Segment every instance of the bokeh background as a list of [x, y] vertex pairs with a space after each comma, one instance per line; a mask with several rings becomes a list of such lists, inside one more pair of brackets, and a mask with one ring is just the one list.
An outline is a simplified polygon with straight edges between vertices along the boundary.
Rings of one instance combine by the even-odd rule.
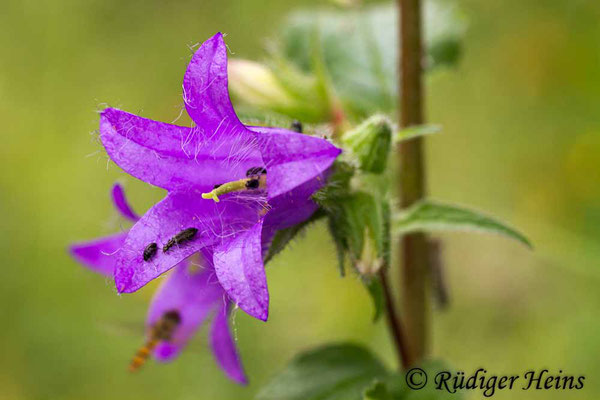
[[[108, 160], [93, 132], [98, 124], [97, 110], [108, 104], [163, 121], [172, 121], [181, 113], [181, 79], [191, 53], [188, 47], [222, 30], [234, 55], [259, 60], [263, 57], [264, 39], [275, 32], [283, 17], [292, 9], [323, 4], [317, 1], [249, 0], [239, 1], [3, 0], [0, 9], [0, 210], [2, 214], [0, 237], [0, 399], [251, 399], [256, 391], [297, 352], [328, 341], [353, 341], [365, 344], [393, 365], [394, 358], [384, 321], [371, 324], [371, 303], [356, 277], [338, 278], [333, 247], [320, 224], [274, 260], [267, 272], [271, 293], [271, 316], [267, 325], [238, 312], [234, 320], [239, 347], [252, 385], [244, 389], [227, 381], [212, 360], [203, 331], [177, 362], [166, 365], [151, 364], [134, 376], [126, 372], [127, 362], [142, 341], [143, 323], [153, 284], [134, 295], [118, 296], [111, 282], [80, 267], [66, 253], [68, 243], [110, 233], [125, 227], [110, 205], [108, 192], [115, 179], [124, 183], [134, 207], [141, 213], [164, 194], [124, 174]], [[451, 290], [451, 308], [433, 313], [433, 354], [466, 371], [482, 366], [493, 372], [512, 374], [543, 368], [586, 376], [585, 388], [577, 392], [505, 392], [494, 398], [598, 398], [600, 394], [600, 290], [600, 102], [600, 3], [593, 0], [458, 0], [470, 22], [459, 66], [435, 72], [427, 78], [427, 119], [444, 125], [444, 134], [426, 139], [431, 197], [484, 209], [520, 228], [535, 242], [535, 252], [500, 237], [462, 233], [443, 235], [445, 265]]]

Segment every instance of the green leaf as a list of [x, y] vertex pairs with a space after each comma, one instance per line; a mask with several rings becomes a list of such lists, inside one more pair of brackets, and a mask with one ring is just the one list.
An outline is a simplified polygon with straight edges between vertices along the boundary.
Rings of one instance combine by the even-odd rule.
[[419, 137], [439, 133], [442, 129], [441, 125], [433, 124], [427, 124], [423, 125], [418, 125], [409, 127], [401, 130], [394, 134], [393, 140], [397, 142], [408, 140]]
[[[291, 14], [288, 20], [284, 22], [281, 35], [283, 55], [305, 71], [310, 72], [314, 66], [313, 55], [315, 50], [314, 35], [318, 36], [318, 47], [321, 51], [328, 76], [344, 106], [350, 113], [359, 118], [363, 118], [377, 111], [390, 112], [395, 109], [397, 80], [396, 76], [397, 54], [397, 31], [398, 11], [394, 2], [350, 10], [312, 9]], [[424, 11], [425, 45], [427, 53], [427, 71], [442, 65], [456, 62], [460, 53], [460, 43], [464, 35], [465, 23], [459, 11], [452, 2], [426, 1]]]
[[525, 236], [516, 230], [497, 220], [475, 211], [452, 205], [437, 203], [429, 201], [423, 201], [395, 215], [392, 225], [395, 233], [403, 234], [421, 231], [427, 232], [449, 230], [470, 230], [494, 233], [502, 235], [516, 240], [531, 248], [532, 244]]
[[288, 243], [292, 240], [309, 225], [318, 220], [325, 217], [325, 213], [322, 209], [318, 209], [310, 218], [300, 223], [289, 228], [283, 229], [276, 232], [272, 240], [264, 260], [265, 264], [269, 262], [272, 258], [283, 250]]
[[299, 355], [278, 375], [260, 391], [257, 397], [258, 400], [362, 400], [364, 391], [370, 386], [374, 380], [384, 380], [388, 374], [385, 368], [377, 358], [365, 348], [351, 344], [342, 344], [338, 345], [329, 345], [312, 350]]
[[412, 400], [462, 400], [464, 397], [462, 392], [450, 393], [444, 390], [437, 390], [435, 380], [436, 375], [443, 371], [454, 373], [454, 369], [445, 361], [437, 359], [423, 361], [418, 367], [422, 369], [427, 375], [427, 383], [422, 389], [416, 390], [409, 389], [406, 384], [406, 375], [410, 373], [410, 370], [402, 374], [402, 376], [393, 377], [388, 379], [388, 390], [393, 393], [395, 399]]
[[363, 400], [394, 400], [394, 399], [383, 382], [379, 381], [375, 381], [371, 386], [366, 389], [363, 395]]
[[[455, 373], [454, 369], [445, 362], [441, 360], [434, 359], [424, 361], [405, 372], [392, 372], [383, 380], [376, 380], [365, 390], [363, 400], [371, 399], [376, 400], [459, 400], [464, 399], [463, 392], [459, 391], [453, 393], [443, 390], [437, 390], [435, 379], [436, 375], [442, 371], [446, 372]], [[411, 380], [414, 384], [425, 383], [420, 389], [416, 388], [412, 389], [408, 387], [407, 380], [408, 376], [415, 374]], [[427, 381], [423, 381], [423, 372], [427, 375]], [[412, 371], [413, 368], [422, 370]]]

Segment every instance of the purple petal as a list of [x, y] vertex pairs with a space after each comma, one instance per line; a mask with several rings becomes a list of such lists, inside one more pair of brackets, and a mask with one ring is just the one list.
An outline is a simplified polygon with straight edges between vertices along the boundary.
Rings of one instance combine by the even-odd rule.
[[233, 301], [243, 310], [250, 315], [264, 321], [268, 319], [268, 307], [269, 297], [262, 257], [261, 247], [262, 220], [255, 224], [252, 228], [223, 239], [222, 243], [216, 246], [214, 250], [214, 265], [217, 276], [222, 286]]
[[[199, 192], [170, 192], [167, 197], [150, 209], [130, 230], [124, 245], [117, 257], [118, 266], [115, 272], [115, 283], [119, 292], [131, 292], [135, 291], [194, 253], [214, 244], [220, 238], [232, 235], [239, 230], [246, 230], [257, 221], [261, 203], [254, 198], [223, 197], [220, 203], [202, 199]], [[167, 252], [162, 251], [166, 243], [176, 235], [189, 228], [197, 229], [195, 236], [181, 244], [172, 246]], [[144, 249], [151, 243], [156, 243], [159, 249], [152, 258], [147, 261], [143, 260]]]
[[210, 341], [213, 352], [216, 359], [221, 368], [225, 371], [228, 377], [241, 384], [247, 384], [247, 380], [228, 324], [229, 310], [229, 302], [226, 302], [217, 312], [214, 318], [212, 325]]
[[268, 217], [264, 220], [261, 236], [261, 252], [263, 259], [267, 254], [271, 245], [272, 241], [277, 229], [274, 226], [274, 224], [268, 225], [267, 222]]
[[112, 160], [129, 174], [150, 184], [170, 190], [187, 189], [194, 187], [211, 188], [215, 185], [244, 177], [248, 168], [264, 165], [257, 147], [257, 141], [251, 132], [246, 136], [235, 134], [231, 136], [218, 135], [212, 130], [206, 130], [200, 127], [188, 128], [150, 120], [112, 108], [102, 111], [100, 125], [100, 138]]
[[[229, 124], [243, 127], [234, 110], [229, 97], [227, 69], [227, 49], [221, 33], [218, 33], [203, 43], [193, 56], [186, 70], [183, 81], [183, 93], [185, 106], [188, 113], [198, 126], [215, 129], [225, 120]], [[254, 135], [244, 129], [249, 137]], [[218, 135], [222, 135], [227, 131], [220, 131]]]
[[311, 217], [314, 212], [318, 209], [318, 205], [311, 199], [311, 195], [322, 186], [325, 179], [323, 176], [319, 176], [289, 191], [270, 200], [269, 204], [271, 208], [265, 217], [262, 233], [262, 250], [263, 258], [267, 254], [273, 238], [277, 230], [288, 228], [302, 222]]
[[224, 293], [215, 276], [212, 268], [203, 267], [198, 271], [191, 271], [192, 267], [198, 269], [187, 260], [179, 264], [172, 273], [162, 284], [156, 293], [151, 303], [147, 320], [147, 327], [150, 328], [160, 320], [166, 312], [175, 311], [179, 314], [181, 321], [175, 331], [170, 342], [161, 342], [155, 351], [155, 357], [160, 360], [167, 361], [177, 356], [181, 350], [185, 346], [208, 316], [224, 302]]
[[311, 198], [312, 194], [321, 188], [326, 180], [327, 171], [314, 178], [298, 186], [290, 191], [284, 193], [269, 200], [270, 210], [266, 215], [264, 224], [265, 228], [269, 228], [277, 230], [287, 228], [302, 222], [309, 218], [319, 207]]
[[113, 202], [116, 208], [121, 214], [124, 217], [134, 222], [136, 222], [139, 218], [129, 205], [124, 193], [123, 187], [118, 183], [113, 185], [112, 191], [111, 193]]
[[227, 64], [227, 49], [221, 33], [218, 33], [203, 43], [193, 56], [187, 68], [183, 81], [183, 94], [185, 106], [188, 113], [197, 125], [196, 130], [205, 138], [211, 139], [216, 143], [213, 148], [235, 160], [242, 160], [253, 159], [254, 165], [247, 166], [244, 171], [252, 167], [261, 167], [263, 163], [256, 163], [260, 158], [256, 135], [245, 127], [239, 120], [230, 101], [228, 89]]
[[87, 267], [94, 271], [105, 275], [112, 276], [114, 272], [114, 268], [116, 264], [116, 253], [123, 247], [127, 233], [118, 234], [83, 243], [75, 244], [70, 247], [70, 252], [72, 256]]
[[319, 178], [332, 164], [341, 151], [326, 140], [302, 134], [279, 128], [257, 127], [248, 127], [253, 131], [259, 133], [258, 137], [261, 145], [262, 156], [268, 171], [267, 180], [268, 190], [270, 199], [280, 195], [314, 178]]

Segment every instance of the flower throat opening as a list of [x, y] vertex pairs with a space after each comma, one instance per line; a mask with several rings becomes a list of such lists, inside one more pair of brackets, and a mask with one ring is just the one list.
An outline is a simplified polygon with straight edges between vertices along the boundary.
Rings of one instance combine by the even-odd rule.
[[227, 193], [245, 191], [262, 189], [266, 188], [266, 176], [267, 170], [263, 167], [252, 167], [246, 171], [246, 178], [217, 185], [215, 185], [212, 191], [201, 195], [203, 199], [211, 199], [219, 203], [219, 197]]

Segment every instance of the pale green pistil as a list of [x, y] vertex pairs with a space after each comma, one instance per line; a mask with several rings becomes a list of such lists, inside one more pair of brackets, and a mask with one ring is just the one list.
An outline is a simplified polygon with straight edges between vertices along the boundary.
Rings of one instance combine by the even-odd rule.
[[251, 177], [225, 183], [215, 187], [212, 191], [201, 195], [203, 199], [211, 199], [219, 203], [219, 196], [232, 192], [249, 191], [264, 189], [266, 186], [266, 175], [263, 175], [257, 176], [251, 176]]

